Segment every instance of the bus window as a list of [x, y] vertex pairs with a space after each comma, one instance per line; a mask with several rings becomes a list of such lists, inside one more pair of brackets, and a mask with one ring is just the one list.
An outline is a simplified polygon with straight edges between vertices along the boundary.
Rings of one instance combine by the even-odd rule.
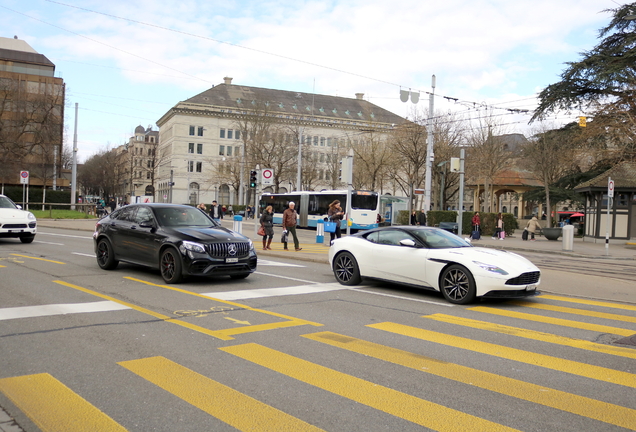
[[356, 194], [352, 195], [352, 209], [371, 210], [376, 210], [378, 207], [378, 195], [374, 193], [366, 195]]

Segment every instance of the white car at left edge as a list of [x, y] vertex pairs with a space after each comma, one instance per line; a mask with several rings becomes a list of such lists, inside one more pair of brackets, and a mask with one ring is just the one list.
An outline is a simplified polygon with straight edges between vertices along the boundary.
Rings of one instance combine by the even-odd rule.
[[19, 238], [22, 243], [32, 243], [37, 232], [37, 221], [35, 216], [31, 212], [23, 210], [5, 195], [0, 195], [0, 238]]

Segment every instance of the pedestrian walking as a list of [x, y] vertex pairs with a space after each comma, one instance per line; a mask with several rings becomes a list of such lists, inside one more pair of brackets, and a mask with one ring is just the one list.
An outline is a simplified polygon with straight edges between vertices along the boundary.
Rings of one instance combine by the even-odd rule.
[[495, 232], [493, 236], [494, 241], [495, 240], [497, 239], [501, 240], [505, 239], [501, 236], [506, 235], [501, 233], [504, 232], [504, 225], [502, 213], [498, 213], [497, 215], [496, 222]]
[[426, 226], [427, 224], [426, 212], [422, 210], [421, 210], [419, 214], [418, 215], [418, 220], [417, 224], [420, 226]]
[[265, 234], [262, 238], [263, 244], [263, 250], [271, 250], [270, 246], [274, 235], [273, 222], [273, 209], [271, 205], [266, 207], [262, 214], [260, 218], [260, 223], [264, 230]]
[[[297, 219], [298, 215], [295, 209], [295, 203], [292, 201], [289, 202], [289, 207], [284, 211], [282, 224], [284, 233], [291, 233], [294, 240], [295, 250], [299, 251], [303, 249], [299, 247], [299, 243], [296, 231]], [[288, 250], [288, 243], [284, 241], [284, 250]]]
[[214, 200], [211, 207], [209, 213], [213, 220], [214, 219], [218, 223], [222, 216], [221, 211], [222, 211], [216, 200]]
[[111, 213], [116, 210], [117, 205], [114, 199], [111, 199], [109, 203], [109, 208], [111, 209]]
[[416, 210], [412, 210], [412, 212], [410, 216], [410, 225], [417, 225], [417, 217]]
[[541, 229], [541, 226], [536, 215], [533, 214], [533, 217], [527, 222], [526, 227], [527, 231], [530, 233], [531, 237], [531, 241], [535, 241], [535, 233], [537, 229]]
[[231, 216], [233, 216], [234, 215], [233, 206], [231, 205], [228, 206], [228, 211]]
[[471, 223], [473, 227], [473, 229], [471, 234], [471, 238], [475, 240], [479, 240], [480, 238], [480, 227], [481, 223], [480, 216], [479, 212], [475, 212], [475, 213], [472, 218]]
[[344, 217], [344, 212], [341, 207], [339, 200], [334, 200], [329, 206], [328, 212], [327, 214], [330, 221], [336, 223], [335, 232], [330, 232], [330, 245], [332, 244], [335, 238], [341, 238], [342, 235], [341, 230], [341, 221]]

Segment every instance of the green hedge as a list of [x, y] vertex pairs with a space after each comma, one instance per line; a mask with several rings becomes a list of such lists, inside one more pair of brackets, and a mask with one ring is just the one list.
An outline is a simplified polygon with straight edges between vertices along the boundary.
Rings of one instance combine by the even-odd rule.
[[[47, 188], [46, 195], [46, 203], [61, 203], [68, 204], [70, 203], [71, 193], [70, 191], [48, 190]], [[9, 186], [4, 188], [4, 194], [14, 201], [16, 203], [22, 203], [23, 189], [19, 186]], [[41, 188], [31, 187], [29, 189], [29, 203], [42, 203], [43, 190]]]
[[[426, 213], [428, 226], [438, 226], [440, 222], [457, 222], [458, 211], [430, 211]], [[482, 235], [493, 235], [495, 231], [497, 213], [486, 213], [480, 212], [481, 227]], [[511, 213], [502, 213], [506, 235], [511, 235], [518, 226], [517, 219]], [[462, 217], [462, 234], [467, 235], [472, 232], [472, 219], [475, 212], [464, 211]], [[408, 225], [410, 220], [408, 211], [400, 211], [397, 220], [397, 225]]]

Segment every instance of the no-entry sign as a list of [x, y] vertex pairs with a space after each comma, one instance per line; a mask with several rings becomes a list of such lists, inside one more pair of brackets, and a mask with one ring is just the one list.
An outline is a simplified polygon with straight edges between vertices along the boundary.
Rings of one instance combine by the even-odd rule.
[[274, 174], [272, 169], [265, 168], [261, 170], [261, 184], [264, 185], [269, 185], [273, 184], [273, 174]]

